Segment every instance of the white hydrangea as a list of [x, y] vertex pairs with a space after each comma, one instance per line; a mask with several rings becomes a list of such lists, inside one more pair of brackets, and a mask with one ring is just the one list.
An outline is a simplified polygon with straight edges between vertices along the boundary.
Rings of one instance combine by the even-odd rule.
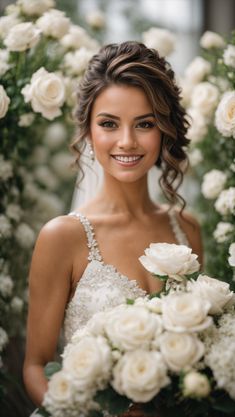
[[148, 48], [152, 48], [157, 50], [159, 54], [159, 55], [164, 57], [169, 55], [173, 52], [175, 47], [176, 39], [175, 35], [171, 32], [165, 29], [158, 28], [154, 27], [151, 28], [145, 32], [143, 32], [143, 42]]
[[12, 278], [8, 275], [6, 275], [0, 274], [0, 292], [3, 297], [7, 297], [11, 296], [13, 288], [13, 283]]
[[229, 255], [230, 255], [228, 259], [229, 265], [233, 267], [235, 267], [235, 242], [234, 242], [230, 245], [229, 250]]
[[224, 186], [226, 182], [227, 177], [225, 173], [219, 170], [215, 169], [213, 169], [205, 174], [203, 178], [203, 180], [201, 188], [202, 193], [206, 199], [213, 199], [217, 197], [223, 189]]
[[13, 220], [18, 222], [20, 219], [22, 215], [22, 210], [20, 206], [16, 204], [12, 203], [10, 204], [8, 204], [6, 210], [6, 214], [9, 219]]
[[0, 181], [6, 181], [13, 176], [13, 171], [12, 164], [10, 161], [6, 161], [4, 158], [4, 156], [0, 154]]
[[216, 227], [216, 228], [213, 233], [213, 236], [218, 243], [222, 243], [229, 239], [230, 236], [234, 229], [234, 227], [231, 223], [227, 222], [219, 222]]
[[205, 49], [218, 48], [223, 48], [225, 45], [224, 39], [218, 34], [214, 32], [210, 31], [206, 31], [202, 36], [200, 40], [200, 46]]
[[235, 187], [231, 187], [227, 189], [222, 191], [217, 199], [215, 203], [215, 208], [221, 215], [225, 215], [232, 214], [235, 212]]
[[36, 235], [35, 237], [35, 233], [32, 228], [28, 225], [24, 223], [21, 223], [17, 228], [15, 232], [15, 236], [18, 243], [22, 248], [29, 249], [32, 247], [35, 241]]
[[1, 327], [0, 328], [0, 352], [2, 351], [5, 346], [8, 342], [8, 336], [5, 330]]
[[74, 52], [69, 52], [65, 55], [64, 60], [65, 66], [71, 74], [76, 76], [82, 74], [85, 70], [93, 54], [91, 51], [84, 47], [81, 48]]
[[4, 238], [9, 238], [11, 236], [12, 232], [12, 227], [10, 222], [6, 216], [2, 214], [0, 214], [0, 240]]
[[227, 66], [231, 66], [231, 67], [235, 68], [235, 45], [231, 45], [229, 44], [225, 50], [223, 56], [224, 62]]

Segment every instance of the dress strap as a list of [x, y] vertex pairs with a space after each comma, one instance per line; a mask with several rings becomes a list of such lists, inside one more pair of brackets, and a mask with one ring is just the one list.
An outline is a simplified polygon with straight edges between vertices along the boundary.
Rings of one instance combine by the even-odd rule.
[[102, 262], [103, 262], [102, 257], [99, 250], [98, 243], [95, 238], [95, 235], [93, 227], [90, 222], [85, 216], [80, 213], [73, 211], [68, 214], [68, 215], [76, 218], [80, 221], [84, 228], [87, 238], [87, 245], [89, 250], [89, 254], [87, 259], [90, 261], [95, 260]]
[[171, 226], [176, 239], [179, 244], [189, 246], [190, 248], [190, 245], [187, 237], [185, 233], [182, 229], [177, 218], [176, 212], [175, 209], [170, 209], [168, 213]]

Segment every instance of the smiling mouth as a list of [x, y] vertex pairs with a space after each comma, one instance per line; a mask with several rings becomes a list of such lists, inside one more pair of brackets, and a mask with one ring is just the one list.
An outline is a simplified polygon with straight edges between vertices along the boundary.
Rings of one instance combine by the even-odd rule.
[[133, 163], [138, 161], [144, 156], [142, 155], [132, 155], [128, 156], [122, 155], [111, 155], [114, 159], [120, 162], [127, 163]]

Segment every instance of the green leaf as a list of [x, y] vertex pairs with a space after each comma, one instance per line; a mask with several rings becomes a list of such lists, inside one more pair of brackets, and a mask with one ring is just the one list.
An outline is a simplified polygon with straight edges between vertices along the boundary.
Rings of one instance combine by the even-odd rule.
[[161, 275], [153, 274], [153, 276], [163, 281], [168, 281], [166, 280], [170, 277], [167, 275]]
[[46, 379], [50, 379], [53, 374], [61, 370], [61, 364], [60, 364], [57, 362], [49, 362], [44, 368], [44, 372], [46, 377], [48, 378]]
[[129, 299], [126, 299], [126, 304], [131, 305], [133, 305], [135, 302], [135, 300], [131, 299], [127, 298]]
[[117, 415], [122, 414], [127, 411], [132, 401], [125, 397], [120, 395], [109, 386], [107, 389], [100, 391], [99, 390], [95, 396], [94, 400], [98, 402], [102, 409], [107, 411], [112, 415]]
[[216, 398], [215, 403], [212, 404], [213, 409], [224, 412], [225, 414], [229, 414], [233, 413], [233, 417], [234, 416], [235, 410], [235, 401], [230, 398], [229, 396], [225, 395], [224, 397], [220, 398]]

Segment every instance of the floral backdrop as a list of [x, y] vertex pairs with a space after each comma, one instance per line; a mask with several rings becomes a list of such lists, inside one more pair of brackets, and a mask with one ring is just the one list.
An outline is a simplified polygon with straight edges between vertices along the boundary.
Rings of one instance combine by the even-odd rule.
[[[98, 11], [90, 15], [83, 27], [73, 23], [63, 12], [55, 8], [54, 0], [19, 0], [6, 8], [4, 17], [0, 17], [0, 205], [0, 403], [3, 410], [8, 410], [7, 387], [17, 384], [17, 379], [10, 370], [8, 357], [12, 341], [24, 340], [27, 305], [27, 282], [30, 258], [37, 234], [42, 225], [51, 218], [66, 212], [70, 206], [75, 179], [75, 173], [71, 167], [73, 159], [69, 151], [69, 143], [75, 131], [73, 113], [76, 101], [76, 89], [90, 57], [99, 47], [98, 40], [105, 24], [105, 17]], [[186, 69], [184, 77], [180, 81], [182, 88], [182, 101], [188, 112], [191, 125], [187, 135], [192, 141], [189, 155], [191, 167], [190, 175], [200, 190], [193, 203], [200, 218], [204, 238], [206, 270], [212, 275], [228, 282], [235, 288], [234, 268], [235, 264], [235, 124], [235, 33], [227, 40], [217, 33], [207, 32], [201, 38], [201, 52]], [[163, 55], [170, 54], [176, 42], [173, 34], [158, 28], [151, 28], [143, 33], [142, 40], [150, 47], [160, 48]], [[91, 30], [89, 35], [86, 29], [89, 25]]]

